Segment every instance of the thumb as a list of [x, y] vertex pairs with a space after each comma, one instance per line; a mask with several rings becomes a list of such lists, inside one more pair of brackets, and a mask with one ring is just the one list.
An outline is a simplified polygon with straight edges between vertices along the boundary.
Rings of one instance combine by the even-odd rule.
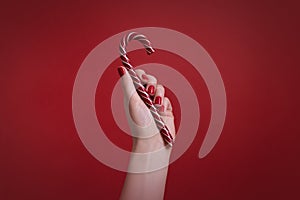
[[136, 91], [135, 87], [131, 78], [128, 72], [125, 67], [122, 67], [122, 66], [118, 68], [118, 70], [120, 77], [124, 95], [125, 98], [130, 99], [130, 98]]

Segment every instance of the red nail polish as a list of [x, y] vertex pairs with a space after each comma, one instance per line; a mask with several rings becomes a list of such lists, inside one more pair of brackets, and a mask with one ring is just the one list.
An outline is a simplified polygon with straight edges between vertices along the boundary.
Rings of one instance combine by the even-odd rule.
[[118, 72], [121, 78], [126, 72], [124, 67], [123, 67], [118, 67]]
[[149, 80], [147, 76], [144, 74], [143, 73], [141, 77], [145, 80]]
[[147, 90], [148, 94], [153, 95], [154, 95], [154, 86], [152, 85], [151, 84], [148, 88], [148, 92]]
[[161, 105], [162, 98], [159, 96], [157, 96], [154, 101], [154, 104], [158, 104]]

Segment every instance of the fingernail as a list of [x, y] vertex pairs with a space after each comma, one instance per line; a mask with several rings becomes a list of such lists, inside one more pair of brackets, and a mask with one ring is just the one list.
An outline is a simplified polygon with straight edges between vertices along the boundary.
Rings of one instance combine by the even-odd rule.
[[118, 72], [121, 78], [126, 72], [124, 67], [123, 67], [118, 67]]
[[155, 86], [151, 85], [148, 87], [148, 91], [147, 91], [150, 95], [154, 95], [154, 87]]
[[149, 78], [144, 74], [142, 74], [142, 78], [145, 80], [149, 80]]
[[159, 104], [160, 106], [162, 99], [160, 96], [157, 96], [154, 101], [154, 104]]

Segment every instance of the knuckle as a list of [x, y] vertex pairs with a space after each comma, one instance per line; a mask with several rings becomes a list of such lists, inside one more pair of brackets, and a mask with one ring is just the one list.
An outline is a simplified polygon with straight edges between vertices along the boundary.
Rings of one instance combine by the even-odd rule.
[[149, 82], [157, 84], [155, 83], [157, 83], [157, 79], [153, 76], [152, 75], [148, 75], [149, 78]]
[[144, 74], [145, 72], [145, 71], [141, 69], [137, 69], [134, 71], [138, 74]]
[[163, 85], [159, 84], [157, 84], [157, 90], [161, 90], [160, 91], [164, 92], [165, 88], [164, 89]]

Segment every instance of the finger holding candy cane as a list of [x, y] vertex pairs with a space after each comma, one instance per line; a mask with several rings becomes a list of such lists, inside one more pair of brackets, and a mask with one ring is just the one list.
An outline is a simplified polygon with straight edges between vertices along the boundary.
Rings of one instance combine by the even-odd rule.
[[139, 69], [134, 71], [136, 72], [136, 73], [139, 78], [140, 78], [141, 82], [144, 86], [146, 91], [149, 95], [152, 100], [154, 97], [155, 92], [157, 83], [157, 79], [153, 76], [148, 74], [146, 74], [144, 70]]

